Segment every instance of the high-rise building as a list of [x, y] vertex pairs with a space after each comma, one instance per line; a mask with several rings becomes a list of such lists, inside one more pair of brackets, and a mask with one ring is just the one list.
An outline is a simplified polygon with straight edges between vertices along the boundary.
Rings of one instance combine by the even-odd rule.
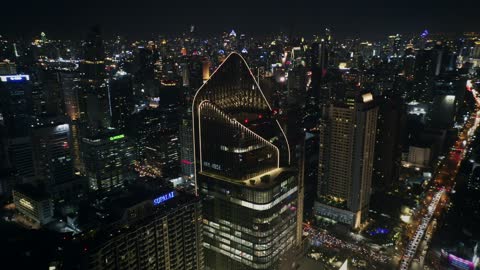
[[414, 81], [413, 90], [406, 94], [407, 101], [417, 100], [423, 102], [430, 100], [431, 92], [431, 80], [433, 79], [435, 71], [434, 68], [434, 63], [433, 59], [434, 55], [432, 49], [426, 49], [424, 50], [419, 50], [416, 54], [415, 62], [414, 67]]
[[129, 74], [125, 74], [118, 72], [110, 82], [110, 96], [111, 116], [112, 118], [111, 122], [112, 126], [122, 132], [126, 130], [128, 121], [130, 116], [134, 110], [134, 102], [133, 91], [132, 78]]
[[34, 121], [34, 116], [32, 92], [33, 87], [29, 75], [21, 74], [16, 74], [12, 75], [0, 75], [0, 115], [2, 130], [2, 143], [6, 150], [4, 155], [7, 166], [13, 169], [16, 178], [18, 182], [30, 182], [34, 180], [35, 176], [32, 149], [32, 142], [29, 130]]
[[208, 79], [209, 75], [209, 63], [208, 59], [196, 55], [189, 57], [183, 71], [183, 86], [190, 87], [196, 90], [202, 85], [204, 81]]
[[353, 228], [358, 228], [368, 216], [372, 176], [377, 116], [377, 108], [371, 93], [360, 94], [347, 92], [344, 100], [338, 100], [328, 106], [327, 111], [320, 128], [319, 183], [318, 181], [317, 200], [314, 211], [318, 215], [339, 222], [347, 224]]
[[180, 125], [180, 132], [179, 136], [180, 144], [180, 163], [182, 176], [190, 177], [194, 177], [194, 155], [192, 131], [192, 124], [191, 113], [182, 118]]
[[78, 73], [70, 73], [64, 72], [60, 74], [63, 93], [64, 104], [65, 110], [66, 115], [73, 121], [78, 120], [80, 116], [79, 108], [78, 93], [79, 87], [78, 89], [80, 78], [78, 77]]
[[401, 166], [401, 156], [402, 152], [401, 141], [402, 130], [404, 130], [405, 122], [405, 115], [402, 113], [406, 110], [402, 105], [403, 100], [385, 97], [384, 101], [379, 106], [377, 125], [374, 167], [374, 173], [372, 185], [374, 189], [384, 190], [391, 186], [398, 180]]
[[72, 156], [73, 151], [72, 146], [71, 128], [70, 124], [66, 123], [64, 117], [51, 118], [41, 119], [36, 126], [31, 129], [31, 138], [36, 181], [44, 184], [47, 191], [56, 202], [71, 203], [83, 196], [87, 188], [85, 178], [79, 176], [74, 174], [74, 160]]
[[45, 114], [49, 116], [56, 115], [63, 115], [65, 112], [65, 108], [64, 104], [61, 77], [59, 72], [46, 70], [41, 70], [43, 71], [37, 73], [38, 79], [38, 89], [42, 94], [42, 98], [40, 102], [43, 104]]
[[203, 270], [203, 258], [201, 244], [201, 205], [198, 197], [168, 189], [142, 190], [137, 188], [133, 191], [118, 198], [113, 199], [107, 210], [109, 218], [103, 221], [99, 229], [94, 230], [92, 234], [78, 235], [78, 245], [72, 245], [82, 250], [70, 249], [75, 259], [65, 260], [64, 266], [69, 269], [111, 270], [116, 269], [148, 269]]
[[81, 148], [86, 177], [88, 178], [89, 186], [90, 190], [96, 191], [102, 193], [106, 193], [116, 189], [123, 188], [126, 182], [130, 181], [132, 167], [135, 157], [134, 144], [123, 134], [102, 134], [94, 137], [87, 137], [83, 138]]
[[32, 129], [32, 138], [35, 173], [38, 179], [45, 180], [47, 185], [54, 185], [71, 180], [73, 176], [73, 166], [70, 148], [70, 128], [68, 124], [58, 119], [46, 119], [45, 124]]
[[318, 162], [319, 154], [318, 156], [319, 146], [319, 138], [318, 133], [312, 133], [306, 132], [304, 140], [304, 183], [305, 187], [304, 192], [304, 207], [306, 216], [311, 215], [316, 197], [316, 193], [318, 182]]
[[276, 269], [279, 265], [279, 257], [296, 244], [298, 196], [297, 172], [290, 168], [290, 151], [288, 142], [274, 111], [270, 106], [247, 64], [240, 54], [231, 53], [212, 75], [210, 79], [197, 91], [193, 103], [193, 128], [195, 159], [196, 191], [202, 198], [205, 265], [207, 270], [232, 269]]
[[79, 83], [78, 94], [78, 100], [80, 116], [81, 121], [86, 134], [95, 134], [105, 128], [110, 127], [111, 110], [109, 100], [109, 91], [108, 80], [106, 79], [105, 62], [105, 51], [103, 42], [101, 35], [100, 28], [97, 26], [90, 31], [86, 40], [83, 45], [84, 49], [84, 58], [79, 67], [81, 79]]
[[28, 134], [28, 129], [32, 122], [33, 109], [32, 90], [32, 85], [29, 75], [19, 74], [13, 75], [4, 75], [0, 76], [0, 112], [9, 138], [24, 136]]
[[177, 177], [180, 166], [179, 153], [179, 124], [178, 109], [176, 105], [171, 105], [159, 106], [150, 106], [139, 112], [133, 115], [129, 132], [135, 140], [138, 154], [138, 159], [143, 167], [152, 175], [158, 176], [173, 177]]
[[402, 52], [401, 47], [402, 43], [402, 39], [401, 35], [397, 34], [395, 35], [390, 35], [388, 38], [388, 43], [385, 49], [385, 53], [388, 58], [392, 58], [400, 57]]
[[35, 176], [34, 164], [33, 159], [33, 148], [31, 138], [32, 137], [26, 136], [22, 137], [19, 137], [8, 139], [8, 158], [10, 165], [14, 170], [16, 178], [22, 183], [26, 182], [30, 182], [34, 180]]
[[321, 40], [312, 44], [311, 53], [311, 67], [314, 68], [318, 69], [319, 74], [322, 78], [325, 76], [326, 70], [328, 67], [328, 43], [326, 40], [322, 39]]

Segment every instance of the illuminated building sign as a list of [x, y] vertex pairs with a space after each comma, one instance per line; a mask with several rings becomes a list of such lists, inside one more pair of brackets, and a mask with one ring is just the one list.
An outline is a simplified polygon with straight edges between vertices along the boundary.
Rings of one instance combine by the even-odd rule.
[[153, 204], [156, 205], [162, 204], [162, 203], [175, 197], [175, 195], [174, 191], [173, 191], [166, 194], [162, 195], [158, 197], [153, 200]]
[[62, 124], [60, 125], [59, 125], [55, 127], [55, 131], [58, 132], [68, 131], [69, 127], [69, 125], [67, 124]]
[[367, 102], [373, 101], [373, 95], [371, 93], [367, 93], [362, 95], [362, 99], [364, 103], [369, 103]]
[[19, 74], [17, 75], [8, 75], [0, 76], [0, 80], [3, 82], [15, 82], [26, 81], [30, 80], [30, 79], [29, 75], [25, 75]]
[[182, 162], [181, 163], [186, 165], [190, 165], [194, 163], [188, 160], [184, 159], [180, 161]]
[[19, 201], [20, 204], [25, 207], [33, 211], [34, 209], [34, 207], [31, 202], [23, 198], [22, 197]]
[[161, 85], [164, 86], [176, 86], [177, 84], [177, 82], [173, 80], [161, 80]]
[[429, 35], [429, 31], [428, 30], [424, 30], [421, 35], [421, 38], [425, 38]]
[[117, 140], [122, 139], [126, 136], [124, 134], [120, 134], [120, 135], [113, 136], [109, 138], [110, 141], [114, 141]]

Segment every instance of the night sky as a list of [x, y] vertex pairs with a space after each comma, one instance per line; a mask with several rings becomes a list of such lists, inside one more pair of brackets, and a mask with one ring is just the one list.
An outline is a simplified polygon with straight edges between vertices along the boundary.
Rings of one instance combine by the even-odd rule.
[[199, 33], [215, 35], [233, 28], [240, 33], [259, 35], [282, 31], [296, 35], [308, 35], [319, 32], [326, 26], [331, 27], [334, 34], [341, 37], [350, 36], [357, 36], [365, 38], [380, 38], [393, 33], [418, 33], [425, 29], [447, 32], [480, 31], [480, 0], [400, 1], [368, 1], [354, 0], [316, 1], [294, 0], [290, 1], [252, 0], [235, 1], [201, 0], [152, 1], [140, 0], [120, 0], [114, 1], [94, 0], [28, 0], [18, 1], [8, 0], [1, 3], [2, 13], [0, 17], [0, 33], [8, 37], [18, 37], [29, 38], [44, 30], [49, 38], [65, 38], [82, 39], [91, 25], [100, 24], [106, 36], [118, 34], [133, 38], [148, 38], [162, 34], [176, 34], [180, 31], [184, 31], [192, 24], [196, 25]]

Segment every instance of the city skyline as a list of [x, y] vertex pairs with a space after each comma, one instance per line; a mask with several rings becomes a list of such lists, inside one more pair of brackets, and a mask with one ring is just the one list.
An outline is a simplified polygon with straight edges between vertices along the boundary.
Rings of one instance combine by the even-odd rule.
[[340, 3], [294, 2], [179, 2], [111, 1], [74, 3], [54, 1], [47, 4], [28, 1], [24, 12], [7, 12], [0, 20], [10, 22], [0, 37], [0, 235], [4, 269], [91, 270], [141, 269], [150, 270], [373, 270], [480, 270], [480, 36], [474, 4], [440, 2], [362, 3], [349, 0]]
[[[191, 25], [195, 25], [198, 33], [208, 36], [215, 33], [234, 29], [252, 36], [259, 36], [281, 31], [287, 34], [298, 35], [308, 35], [317, 34], [325, 27], [333, 28], [339, 37], [361, 37], [371, 39], [377, 39], [386, 34], [403, 33], [419, 33], [426, 29], [436, 32], [458, 33], [477, 30], [480, 20], [477, 16], [469, 15], [468, 11], [478, 7], [478, 3], [466, 0], [458, 1], [453, 6], [446, 0], [439, 1], [403, 2], [399, 4], [376, 1], [361, 2], [350, 0], [340, 3], [328, 3], [305, 1], [298, 1], [293, 4], [269, 1], [256, 2], [248, 0], [240, 2], [236, 5], [226, 5], [219, 1], [197, 2], [188, 0], [177, 3], [153, 3], [145, 0], [132, 3], [125, 1], [85, 1], [80, 5], [73, 7], [65, 2], [54, 0], [48, 5], [37, 1], [27, 0], [21, 4], [28, 7], [22, 13], [12, 12], [19, 7], [13, 2], [4, 3], [3, 8], [10, 11], [0, 18], [0, 23], [8, 26], [1, 30], [0, 34], [8, 37], [25, 38], [40, 32], [49, 32], [57, 39], [81, 39], [85, 37], [86, 26], [100, 24], [108, 36], [122, 35], [148, 39], [161, 35], [170, 35], [180, 32], [187, 32]], [[448, 24], [443, 22], [448, 18]], [[57, 27], [61, 23], [61, 28]]]

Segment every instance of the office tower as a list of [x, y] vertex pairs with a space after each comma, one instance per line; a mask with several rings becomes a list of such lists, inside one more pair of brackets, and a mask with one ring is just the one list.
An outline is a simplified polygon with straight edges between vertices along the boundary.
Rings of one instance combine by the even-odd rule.
[[83, 138], [81, 148], [83, 161], [85, 168], [85, 174], [88, 179], [90, 190], [103, 194], [115, 190], [123, 188], [125, 184], [131, 180], [132, 176], [132, 168], [135, 157], [134, 144], [123, 134], [113, 133], [115, 134], [100, 134], [96, 136], [92, 136]]
[[97, 26], [92, 27], [88, 33], [86, 39], [82, 45], [83, 49], [83, 53], [84, 59], [79, 67], [84, 76], [89, 79], [95, 80], [99, 80], [103, 79], [106, 74], [105, 65], [105, 49], [104, 44], [102, 39], [100, 26], [96, 25]]
[[134, 114], [130, 123], [131, 127], [129, 132], [135, 140], [140, 164], [149, 175], [156, 176], [177, 177], [180, 169], [179, 148], [179, 123], [178, 110], [176, 105], [169, 105], [161, 106], [156, 105], [148, 107], [141, 111]]
[[181, 63], [180, 66], [182, 73], [182, 85], [185, 87], [189, 87], [190, 85], [190, 71], [188, 65], [188, 61]]
[[78, 120], [80, 116], [79, 107], [78, 95], [79, 85], [80, 77], [79, 79], [78, 73], [73, 73], [61, 72], [60, 75], [61, 85], [63, 93], [64, 106], [65, 114], [73, 121]]
[[405, 50], [405, 52], [403, 66], [403, 71], [405, 78], [409, 81], [413, 80], [414, 75], [415, 61], [415, 56], [413, 47], [410, 47]]
[[132, 114], [135, 108], [134, 102], [133, 89], [132, 78], [129, 74], [117, 73], [110, 82], [110, 99], [112, 118], [111, 122], [112, 126], [121, 132], [125, 132], [127, 127], [127, 123], [131, 114]]
[[368, 216], [372, 176], [377, 116], [377, 109], [371, 93], [360, 94], [351, 92], [347, 92], [343, 100], [338, 99], [327, 107], [327, 112], [320, 128], [319, 180], [317, 194], [318, 200], [315, 204], [315, 214], [346, 224], [357, 229]]
[[428, 120], [427, 122], [429, 126], [433, 128], [443, 129], [447, 129], [453, 128], [455, 120], [456, 112], [456, 104], [458, 103], [457, 99], [455, 95], [444, 95], [438, 94], [433, 96], [432, 105], [428, 114], [427, 113]]
[[185, 67], [188, 85], [184, 83], [185, 89], [180, 113], [181, 117], [179, 134], [180, 146], [180, 164], [182, 177], [194, 178], [194, 156], [192, 130], [192, 110], [191, 106], [195, 92], [199, 88], [207, 81], [210, 76], [210, 63], [207, 58], [194, 55], [188, 59], [187, 65]]
[[74, 168], [78, 171], [84, 172], [80, 154], [80, 136], [79, 123], [80, 117], [79, 98], [78, 94], [82, 92], [80, 86], [81, 86], [79, 74], [76, 72], [61, 72], [59, 76], [60, 76], [63, 100], [64, 100], [64, 108], [65, 114], [69, 119], [71, 135], [71, 146], [72, 156]]
[[363, 42], [359, 44], [359, 55], [366, 61], [370, 59], [374, 56], [374, 52], [375, 50], [372, 43], [368, 42]]
[[37, 72], [38, 80], [38, 90], [42, 92], [42, 97], [41, 101], [43, 105], [45, 114], [49, 116], [57, 115], [58, 116], [65, 114], [65, 109], [63, 95], [60, 73], [55, 71], [46, 70], [42, 70]]
[[198, 197], [167, 189], [144, 190], [137, 187], [133, 191], [118, 198], [114, 198], [105, 209], [109, 219], [103, 221], [99, 227], [90, 234], [77, 236], [79, 249], [66, 250], [75, 258], [64, 262], [66, 268], [73, 269], [105, 270], [114, 269], [148, 269], [199, 270], [203, 269], [203, 257], [201, 245], [201, 205]]
[[211, 64], [209, 60], [209, 59], [204, 58], [206, 59], [203, 59], [202, 68], [202, 74], [203, 82], [206, 82], [210, 77], [210, 68]]
[[[159, 58], [159, 54], [153, 42], [149, 42], [146, 47], [139, 47], [135, 59], [134, 65], [135, 71], [134, 70], [135, 79], [143, 83], [154, 80], [156, 75], [155, 74], [155, 66]], [[158, 79], [160, 78], [155, 78]]]
[[308, 81], [307, 75], [308, 71], [306, 67], [302, 65], [298, 65], [291, 69], [288, 73], [288, 80], [287, 84], [288, 90], [288, 104], [304, 105]]
[[434, 75], [437, 76], [445, 74], [452, 71], [456, 69], [457, 53], [453, 52], [450, 46], [441, 42], [437, 42], [433, 48], [433, 55]]
[[23, 137], [8, 138], [8, 158], [10, 165], [14, 171], [15, 175], [19, 182], [25, 183], [32, 182], [35, 178], [35, 174], [33, 158], [33, 148], [32, 144], [31, 137], [27, 136], [21, 136]]
[[304, 198], [304, 207], [306, 215], [311, 215], [316, 197], [316, 192], [318, 184], [318, 163], [319, 153], [318, 155], [319, 147], [319, 136], [318, 132], [314, 133], [306, 132], [304, 140], [304, 183], [305, 187]]
[[402, 148], [401, 144], [402, 132], [404, 129], [406, 120], [404, 113], [405, 109], [402, 105], [403, 101], [401, 99], [389, 97], [390, 98], [385, 97], [384, 101], [379, 106], [377, 125], [376, 138], [374, 168], [372, 184], [373, 188], [380, 190], [384, 190], [389, 188], [398, 180], [400, 172]]
[[465, 101], [466, 89], [465, 91], [466, 80], [464, 76], [452, 72], [448, 75], [437, 76], [433, 83], [432, 96], [431, 105], [427, 114], [427, 123], [429, 127], [441, 129], [451, 129], [456, 121], [462, 121], [463, 117], [466, 113], [465, 109], [466, 105]]
[[110, 126], [110, 122], [111, 110], [109, 102], [109, 91], [108, 80], [106, 79], [105, 62], [105, 52], [103, 42], [100, 30], [98, 26], [91, 29], [86, 40], [83, 44], [84, 58], [80, 63], [79, 67], [81, 78], [79, 83], [78, 96], [80, 119], [83, 127], [86, 134], [95, 134]]
[[205, 265], [208, 270], [232, 269], [276, 269], [279, 265], [279, 257], [295, 244], [297, 223], [297, 172], [289, 168], [290, 158], [290, 151], [287, 139], [269, 104], [245, 61], [240, 54], [232, 53], [224, 61], [201, 88], [197, 91], [193, 103], [193, 128], [195, 159], [196, 192], [202, 197]]
[[180, 144], [180, 160], [181, 172], [182, 176], [185, 176], [190, 178], [194, 176], [194, 158], [193, 139], [192, 122], [191, 113], [191, 109], [190, 112], [183, 117], [182, 117], [180, 125], [180, 132], [179, 136]]
[[29, 75], [17, 74], [12, 75], [0, 75], [0, 108], [4, 124], [6, 127], [7, 133], [9, 138], [24, 136], [28, 134], [28, 129], [32, 123], [33, 108], [32, 93], [32, 85]]
[[29, 133], [29, 129], [33, 122], [33, 114], [32, 85], [29, 75], [20, 74], [0, 75], [0, 114], [2, 129], [3, 144], [6, 149], [5, 157], [7, 166], [13, 169], [15, 177], [19, 182], [29, 182], [34, 180], [35, 176], [32, 151], [32, 142]]
[[174, 177], [178, 176], [180, 166], [179, 162], [179, 146], [178, 127], [175, 133], [170, 132], [160, 133], [155, 143], [152, 143], [144, 149], [144, 157], [149, 165], [161, 172], [160, 175], [167, 177]]
[[385, 53], [388, 58], [392, 58], [400, 57], [402, 53], [403, 55], [402, 46], [402, 39], [401, 35], [397, 34], [395, 35], [390, 35], [388, 38], [388, 43], [386, 48], [385, 49]]
[[45, 180], [48, 185], [54, 185], [71, 179], [73, 175], [73, 167], [70, 149], [70, 126], [61, 119], [55, 119], [45, 119], [44, 123], [32, 129], [32, 140], [34, 157], [35, 171], [36, 176], [38, 179]]
[[416, 100], [422, 102], [429, 102], [431, 95], [431, 80], [433, 79], [435, 71], [434, 68], [433, 53], [431, 49], [427, 49], [423, 50], [419, 50], [416, 55], [414, 69], [414, 81], [413, 90], [406, 94], [407, 101]]
[[81, 149], [80, 151], [81, 144], [81, 140], [79, 127], [77, 122], [73, 122], [70, 126], [71, 130], [71, 147], [73, 162], [74, 167], [76, 171], [80, 172], [84, 172], [84, 165], [81, 156]]
[[[327, 87], [327, 83], [332, 80], [327, 76], [329, 71], [329, 54], [330, 50], [329, 45], [329, 41], [325, 39], [322, 39], [312, 44], [310, 56], [310, 64], [311, 78], [306, 100], [306, 109], [309, 115], [316, 119], [319, 119], [322, 109], [326, 102], [330, 97], [330, 87]], [[328, 36], [329, 31], [327, 31]]]
[[184, 79], [183, 85], [189, 87], [193, 89], [197, 89], [203, 84], [204, 80], [204, 69], [206, 66], [208, 70], [208, 64], [207, 66], [208, 61], [203, 57], [196, 55], [192, 55], [194, 56], [189, 57], [186, 64], [185, 68]]
[[324, 39], [322, 39], [317, 42], [313, 43], [311, 49], [311, 66], [314, 70], [319, 72], [320, 77], [324, 77], [327, 69], [328, 67], [328, 42]]
[[304, 141], [303, 120], [305, 117], [305, 104], [307, 85], [307, 69], [302, 65], [298, 65], [290, 70], [288, 74], [286, 104], [283, 109], [286, 113], [287, 117], [286, 125], [287, 123], [286, 132], [287, 136], [292, 145], [298, 145], [300, 141]]
[[87, 188], [85, 179], [74, 174], [74, 166], [72, 154], [71, 126], [61, 117], [41, 119], [36, 126], [31, 129], [31, 138], [36, 182], [43, 184], [46, 190], [56, 202], [60, 202], [69, 204], [74, 202], [78, 199], [83, 196]]

